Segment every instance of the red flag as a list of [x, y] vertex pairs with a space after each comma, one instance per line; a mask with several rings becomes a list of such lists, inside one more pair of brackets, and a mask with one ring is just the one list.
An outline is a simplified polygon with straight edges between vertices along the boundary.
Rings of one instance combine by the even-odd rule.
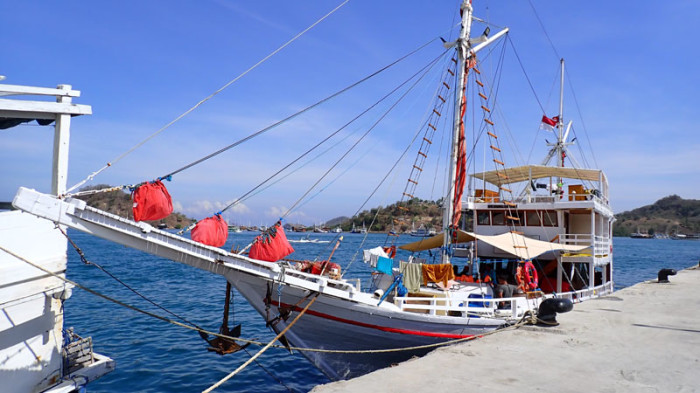
[[552, 117], [554, 118], [549, 118], [545, 115], [543, 115], [542, 118], [540, 128], [543, 129], [550, 131], [553, 131], [559, 121], [559, 117], [558, 116]]

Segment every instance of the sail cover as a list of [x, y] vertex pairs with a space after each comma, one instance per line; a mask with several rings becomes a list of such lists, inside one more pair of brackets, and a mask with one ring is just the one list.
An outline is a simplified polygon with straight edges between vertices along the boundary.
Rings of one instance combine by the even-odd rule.
[[283, 228], [280, 221], [257, 237], [252, 245], [249, 253], [249, 257], [255, 259], [272, 262], [277, 261], [294, 252], [293, 248], [287, 239]]
[[137, 187], [132, 193], [134, 221], [150, 221], [163, 219], [172, 213], [173, 209], [171, 197], [165, 186], [159, 179], [153, 182], [148, 182]]
[[457, 144], [456, 159], [457, 157], [454, 188], [453, 213], [453, 217], [451, 217], [451, 226], [458, 229], [462, 210], [462, 198], [466, 177], [466, 145], [464, 125], [464, 117], [466, 110], [466, 83], [468, 76], [469, 69], [475, 67], [476, 63], [476, 57], [472, 56], [465, 62], [465, 69], [462, 94], [460, 105], [459, 130], [459, 134]]
[[227, 239], [228, 233], [228, 226], [225, 220], [218, 214], [204, 219], [198, 222], [191, 232], [191, 239], [200, 243], [216, 247], [220, 247], [224, 245]]
[[[522, 259], [531, 259], [547, 252], [556, 251], [578, 252], [591, 246], [575, 246], [532, 239], [519, 234], [508, 232], [498, 235], [489, 236], [476, 234], [459, 230], [457, 234], [457, 240], [453, 243], [460, 243], [478, 240], [482, 241], [500, 250]], [[398, 248], [414, 252], [437, 248], [443, 246], [443, 233], [436, 235], [436, 236], [401, 246]]]

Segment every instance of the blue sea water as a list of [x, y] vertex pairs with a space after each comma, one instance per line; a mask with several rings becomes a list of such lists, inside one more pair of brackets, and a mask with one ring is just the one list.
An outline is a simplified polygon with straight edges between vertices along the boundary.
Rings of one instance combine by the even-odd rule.
[[[95, 351], [112, 357], [117, 363], [116, 370], [89, 385], [88, 392], [199, 392], [207, 388], [249, 359], [260, 347], [248, 347], [249, 355], [244, 352], [222, 356], [206, 351], [206, 344], [196, 332], [172, 325], [104, 300], [77, 288], [65, 305], [65, 327], [73, 327], [80, 336], [92, 336]], [[89, 260], [96, 263], [150, 299], [176, 314], [210, 331], [217, 331], [221, 325], [226, 282], [224, 278], [191, 267], [153, 256], [75, 231], [70, 231], [69, 235], [85, 253]], [[614, 277], [617, 289], [655, 278], [659, 269], [667, 267], [680, 270], [697, 264], [700, 259], [700, 241], [686, 241], [615, 238], [614, 243]], [[283, 349], [271, 348], [254, 363], [216, 390], [222, 392], [305, 392], [317, 385], [328, 382], [327, 378], [299, 354], [290, 354]], [[69, 248], [68, 277], [82, 285], [148, 311], [175, 319], [133, 293], [94, 266], [84, 264], [73, 250]], [[235, 294], [230, 319], [242, 325], [242, 337], [268, 342], [275, 336], [265, 325], [264, 321], [240, 295]], [[332, 241], [326, 244], [294, 243], [296, 251], [292, 258], [325, 258], [334, 244], [334, 234], [311, 234], [312, 238]], [[353, 258], [365, 236], [357, 234], [344, 234], [344, 239], [334, 257], [333, 261], [347, 261]], [[244, 247], [253, 239], [254, 233], [231, 234], [225, 248]], [[367, 279], [369, 272], [358, 256], [346, 276]], [[369, 234], [365, 247], [383, 245], [387, 235]], [[290, 239], [300, 239], [299, 234], [289, 234]], [[405, 242], [416, 240], [406, 237]]]

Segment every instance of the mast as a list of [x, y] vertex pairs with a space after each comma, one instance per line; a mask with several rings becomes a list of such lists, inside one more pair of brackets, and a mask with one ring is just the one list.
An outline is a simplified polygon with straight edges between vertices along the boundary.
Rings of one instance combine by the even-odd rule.
[[[463, 0], [462, 4], [460, 8], [462, 17], [460, 36], [456, 41], [457, 59], [457, 64], [454, 118], [449, 171], [449, 185], [444, 202], [443, 231], [444, 235], [443, 247], [445, 251], [447, 250], [451, 243], [450, 229], [452, 219], [454, 212], [454, 190], [456, 179], [456, 170], [458, 155], [461, 115], [461, 105], [464, 93], [464, 83], [465, 67], [469, 46], [469, 37], [471, 28], [473, 7], [472, 9], [471, 0]], [[450, 263], [450, 258], [447, 252], [443, 252], [442, 255], [442, 263]]]
[[560, 96], [559, 115], [557, 127], [558, 129], [558, 142], [557, 146], [558, 166], [563, 167], [564, 165], [564, 161], [563, 152], [565, 151], [564, 146], [564, 131], [563, 110], [564, 88], [564, 60], [563, 58], [559, 60], [561, 65], [560, 88]]

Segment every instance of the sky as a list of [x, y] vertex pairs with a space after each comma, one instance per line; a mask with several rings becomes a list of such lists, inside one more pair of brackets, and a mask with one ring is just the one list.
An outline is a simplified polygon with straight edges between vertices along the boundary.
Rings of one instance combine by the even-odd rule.
[[[241, 225], [270, 224], [301, 200], [286, 218], [292, 222], [319, 223], [364, 209], [391, 204], [400, 199], [418, 147], [411, 147], [391, 174], [387, 170], [398, 161], [431, 110], [446, 60], [440, 58], [419, 80], [409, 78], [445, 52], [438, 38], [453, 39], [458, 12], [457, 1], [352, 0], [278, 53], [86, 184], [133, 184], [163, 176], [286, 117], [354, 83], [427, 43], [426, 47], [383, 73], [281, 126], [180, 173], [166, 183], [177, 210], [199, 219], [217, 212], [338, 129], [336, 137], [292, 166], [294, 173], [229, 209], [224, 217]], [[475, 15], [491, 23], [492, 34], [502, 26], [509, 26], [510, 35], [479, 55], [486, 80], [500, 72], [492, 82], [497, 99], [497, 129], [504, 134], [504, 152], [514, 157], [508, 164], [539, 163], [553, 137], [538, 128], [543, 112], [551, 117], [558, 113], [559, 58], [566, 58], [565, 119], [573, 120], [577, 145], [570, 152], [577, 161], [604, 170], [609, 179], [612, 210], [621, 212], [652, 203], [672, 193], [687, 199], [700, 199], [700, 141], [696, 124], [700, 65], [694, 21], [700, 20], [700, 3], [692, 1], [643, 2], [587, 1], [475, 1]], [[93, 114], [72, 119], [69, 183], [71, 187], [148, 137], [245, 71], [337, 6], [342, 1], [126, 1], [116, 2], [4, 2], [0, 16], [1, 74], [8, 78], [0, 83], [51, 87], [68, 83], [83, 94], [73, 102], [92, 106]], [[0, 200], [9, 201], [21, 185], [49, 192], [53, 128], [28, 125], [0, 132]], [[440, 174], [445, 155], [444, 139], [437, 135], [415, 196], [427, 199], [440, 199], [445, 186]], [[395, 94], [346, 127], [341, 127], [397, 86], [409, 79]], [[473, 171], [494, 169], [483, 164], [482, 146], [476, 147]], [[308, 189], [331, 167], [329, 174], [303, 198]], [[373, 126], [388, 111], [383, 121]]]

